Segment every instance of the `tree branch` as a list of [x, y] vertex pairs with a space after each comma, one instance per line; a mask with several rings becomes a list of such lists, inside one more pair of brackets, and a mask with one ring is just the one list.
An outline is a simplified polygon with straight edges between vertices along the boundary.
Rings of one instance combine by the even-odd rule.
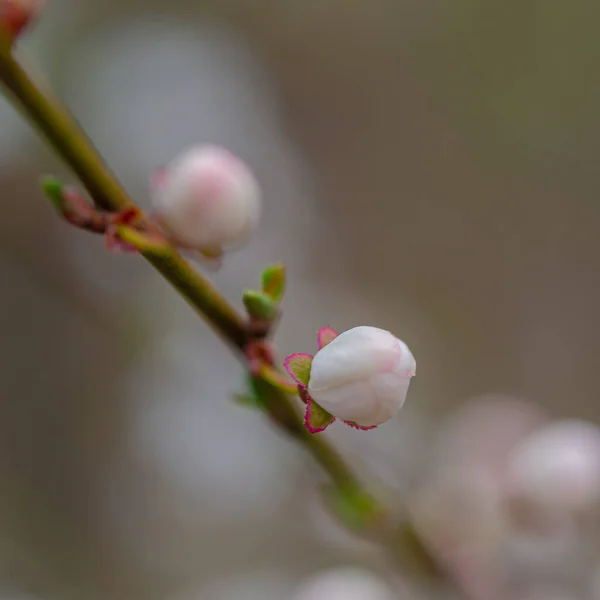
[[[62, 158], [84, 185], [97, 207], [105, 210], [119, 211], [135, 205], [80, 127], [54, 95], [34, 82], [5, 45], [0, 44], [0, 80], [15, 105], [38, 130], [49, 144]], [[241, 360], [245, 360], [244, 350], [252, 337], [245, 320], [200, 273], [193, 269], [173, 247], [149, 247], [141, 254], [213, 328], [232, 348]], [[254, 383], [261, 396], [262, 408], [273, 421], [301, 444], [328, 475], [338, 489], [360, 493], [365, 497], [369, 497], [356, 476], [337, 451], [325, 438], [311, 434], [307, 431], [295, 402], [284, 392], [264, 379], [254, 377]], [[406, 533], [404, 528], [387, 546], [397, 559], [403, 560], [406, 556], [406, 544], [402, 542]], [[422, 565], [429, 562], [427, 570], [436, 563], [426, 551], [418, 558]]]

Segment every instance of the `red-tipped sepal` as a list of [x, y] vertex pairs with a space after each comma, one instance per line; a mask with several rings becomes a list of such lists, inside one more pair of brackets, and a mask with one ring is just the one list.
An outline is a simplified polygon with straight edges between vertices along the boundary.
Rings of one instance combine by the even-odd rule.
[[284, 362], [284, 368], [290, 377], [299, 385], [306, 387], [309, 384], [311, 367], [313, 357], [308, 354], [296, 353], [288, 356]]
[[317, 404], [314, 401], [307, 392], [306, 394], [307, 402], [304, 422], [306, 427], [311, 434], [319, 433], [325, 430], [329, 425], [335, 421], [335, 417]]
[[360, 425], [353, 421], [344, 421], [345, 424], [352, 428], [364, 431], [367, 431], [375, 429], [379, 426], [376, 425], [372, 426], [364, 426]]
[[327, 345], [336, 338], [338, 334], [330, 327], [327, 326], [320, 329], [318, 333], [318, 348], [321, 349]]

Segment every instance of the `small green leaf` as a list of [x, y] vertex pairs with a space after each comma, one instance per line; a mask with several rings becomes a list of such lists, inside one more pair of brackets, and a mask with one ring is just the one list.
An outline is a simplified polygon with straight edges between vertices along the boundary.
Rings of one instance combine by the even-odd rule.
[[248, 393], [255, 398], [261, 398], [263, 392], [262, 388], [263, 388], [264, 381], [260, 378], [248, 373], [246, 377], [246, 381]]
[[316, 403], [311, 399], [307, 404], [305, 416], [305, 425], [310, 432], [311, 433], [318, 433], [324, 431], [336, 418]]
[[266, 268], [262, 274], [262, 291], [266, 294], [275, 302], [279, 302], [282, 298], [285, 290], [286, 276], [285, 266], [281, 263], [276, 263]]
[[64, 186], [62, 182], [53, 176], [46, 176], [41, 181], [41, 186], [44, 193], [58, 211], [63, 213], [64, 207], [64, 195], [63, 197]]
[[278, 310], [277, 304], [265, 293], [255, 290], [246, 290], [243, 295], [243, 301], [249, 316], [260, 319], [273, 319], [277, 316]]
[[264, 403], [263, 401], [261, 392], [258, 386], [258, 380], [253, 376], [248, 373], [245, 379], [246, 387], [245, 391], [233, 395], [233, 400], [241, 406], [262, 408]]
[[310, 354], [297, 353], [287, 356], [284, 362], [284, 368], [288, 375], [298, 383], [302, 385], [307, 386], [309, 382], [313, 357]]

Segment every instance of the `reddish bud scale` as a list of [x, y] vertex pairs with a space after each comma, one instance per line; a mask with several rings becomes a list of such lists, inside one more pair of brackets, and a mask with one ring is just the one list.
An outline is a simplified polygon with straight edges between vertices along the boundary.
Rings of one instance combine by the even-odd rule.
[[13, 39], [19, 36], [23, 31], [41, 12], [43, 5], [43, 0], [0, 0], [0, 27], [6, 31]]

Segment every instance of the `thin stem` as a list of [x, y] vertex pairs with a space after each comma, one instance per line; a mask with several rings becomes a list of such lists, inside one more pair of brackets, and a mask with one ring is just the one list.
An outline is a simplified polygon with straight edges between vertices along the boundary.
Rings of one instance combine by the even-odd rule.
[[303, 436], [308, 438], [305, 444], [308, 450], [324, 471], [328, 472], [336, 485], [343, 489], [359, 488], [360, 486], [355, 474], [348, 468], [340, 454], [322, 437], [309, 433], [303, 425]]
[[247, 343], [247, 335], [243, 318], [237, 312], [210, 283], [186, 262], [175, 250], [171, 249], [168, 253], [157, 255], [147, 253], [143, 254], [146, 259], [204, 318], [230, 345], [241, 352]]

